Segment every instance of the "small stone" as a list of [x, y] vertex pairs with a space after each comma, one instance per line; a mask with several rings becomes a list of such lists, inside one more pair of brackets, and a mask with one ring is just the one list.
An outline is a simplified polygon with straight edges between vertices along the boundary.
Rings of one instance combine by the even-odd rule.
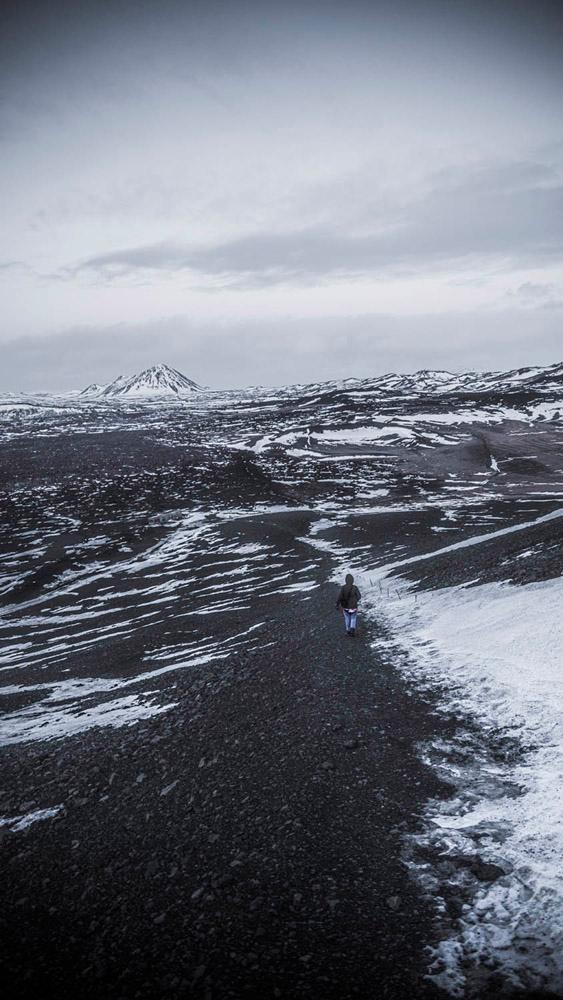
[[221, 889], [233, 884], [236, 881], [232, 875], [224, 875], [214, 880], [212, 883], [214, 889]]
[[401, 899], [399, 895], [393, 895], [388, 897], [386, 901], [389, 908], [394, 911], [398, 910], [401, 904]]
[[351, 739], [346, 741], [343, 745], [345, 749], [349, 750], [353, 750], [358, 748], [359, 746], [359, 741], [356, 739]]
[[505, 875], [505, 871], [497, 865], [478, 858], [471, 864], [471, 869], [478, 880], [486, 882], [492, 882]]
[[330, 771], [334, 770], [335, 765], [332, 761], [328, 760], [326, 761], [325, 761], [321, 764], [321, 768], [326, 771]]
[[173, 782], [165, 787], [160, 791], [160, 796], [163, 797], [167, 796], [178, 784], [178, 779]]

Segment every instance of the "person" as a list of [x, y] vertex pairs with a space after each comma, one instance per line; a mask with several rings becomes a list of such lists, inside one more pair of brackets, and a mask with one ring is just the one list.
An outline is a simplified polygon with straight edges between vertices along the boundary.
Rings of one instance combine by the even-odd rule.
[[349, 636], [354, 636], [356, 630], [357, 610], [361, 595], [359, 589], [354, 583], [354, 579], [351, 574], [347, 574], [345, 580], [345, 584], [341, 587], [336, 604], [336, 608], [342, 610], [344, 617], [346, 632]]

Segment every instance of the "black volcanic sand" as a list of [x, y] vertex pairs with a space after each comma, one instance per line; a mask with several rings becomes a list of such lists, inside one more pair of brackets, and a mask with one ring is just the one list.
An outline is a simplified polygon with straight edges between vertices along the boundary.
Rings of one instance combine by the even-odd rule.
[[[245, 997], [344, 1000], [349, 997], [435, 1000], [442, 995], [427, 979], [426, 945], [434, 941], [433, 912], [402, 860], [403, 837], [415, 829], [427, 798], [449, 794], [417, 756], [419, 741], [452, 735], [458, 723], [443, 716], [432, 702], [412, 693], [394, 666], [393, 653], [369, 645], [388, 636], [381, 625], [362, 622], [356, 639], [347, 638], [335, 609], [331, 558], [299, 541], [315, 516], [297, 512], [237, 523], [248, 541], [270, 540], [292, 583], [306, 561], [321, 587], [309, 594], [269, 595], [256, 601], [255, 618], [269, 622], [258, 634], [262, 648], [148, 681], [162, 704], [177, 703], [164, 714], [131, 727], [94, 729], [66, 739], [18, 745], [2, 751], [5, 776], [0, 815], [8, 817], [63, 804], [61, 814], [18, 833], [4, 831], [1, 927], [4, 942], [2, 982], [6, 999], [111, 1000]], [[6, 493], [1, 493], [7, 551], [21, 551], [26, 576], [8, 600], [23, 603], [84, 560], [106, 559], [108, 573], [119, 572], [124, 542], [135, 555], [167, 535], [166, 523], [153, 519], [160, 511], [191, 510], [196, 503], [252, 507], [257, 502], [301, 506], [339, 492], [339, 525], [321, 535], [354, 553], [351, 561], [393, 561], [548, 512], [546, 504], [494, 500], [477, 506], [497, 519], [485, 527], [458, 508], [459, 521], [448, 532], [432, 533], [442, 520], [438, 509], [402, 510], [355, 517], [354, 487], [304, 477], [302, 467], [268, 455], [261, 464], [245, 455], [143, 443], [144, 430], [18, 441], [3, 448]], [[402, 573], [426, 586], [455, 583], [490, 573], [552, 575], [561, 525], [555, 523], [452, 555], [438, 556]], [[214, 631], [219, 637], [252, 623], [254, 610], [233, 618], [173, 619], [180, 602], [126, 639], [108, 636], [100, 648], [68, 654], [73, 677], [136, 675], [144, 652]], [[453, 455], [443, 449], [435, 460], [412, 457], [418, 475], [390, 472], [390, 503], [422, 504], [435, 476], [452, 467]], [[469, 469], [486, 467], [489, 453], [481, 440], [464, 454]], [[50, 540], [45, 555], [27, 557], [28, 529]], [[76, 554], [72, 546], [100, 532], [109, 536], [102, 549]], [[121, 581], [122, 604], [114, 623], [130, 609], [127, 586]], [[532, 557], [521, 558], [523, 546], [538, 546]], [[275, 460], [290, 476], [273, 477]], [[373, 478], [389, 461], [373, 462]], [[62, 599], [54, 588], [52, 606]]]
[[[305, 603], [284, 595], [264, 649], [176, 676], [175, 709], [130, 728], [96, 729], [72, 738], [4, 750], [6, 785], [1, 814], [12, 815], [65, 803], [60, 817], [35, 823], [25, 832], [4, 834], [4, 899], [0, 911], [5, 942], [3, 979], [5, 998], [130, 998], [181, 997], [434, 998], [442, 995], [426, 979], [425, 945], [432, 939], [432, 914], [401, 859], [403, 834], [416, 828], [418, 814], [428, 797], [447, 793], [417, 756], [416, 743], [454, 726], [434, 713], [432, 706], [410, 696], [393, 665], [369, 648], [378, 631], [363, 620], [356, 639], [346, 637], [334, 603], [334, 586], [325, 584]], [[326, 580], [331, 565], [324, 559], [318, 578]]]

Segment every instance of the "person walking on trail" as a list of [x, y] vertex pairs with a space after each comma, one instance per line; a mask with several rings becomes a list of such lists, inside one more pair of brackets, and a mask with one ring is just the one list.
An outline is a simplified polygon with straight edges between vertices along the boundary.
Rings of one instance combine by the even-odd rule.
[[361, 597], [359, 589], [354, 583], [354, 579], [352, 575], [348, 574], [345, 579], [345, 584], [341, 587], [336, 605], [336, 609], [341, 609], [343, 613], [345, 623], [346, 633], [351, 636], [355, 636], [358, 604]]

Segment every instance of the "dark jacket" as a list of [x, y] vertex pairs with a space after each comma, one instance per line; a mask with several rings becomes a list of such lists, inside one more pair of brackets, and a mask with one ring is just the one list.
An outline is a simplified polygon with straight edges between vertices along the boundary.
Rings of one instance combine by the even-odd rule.
[[336, 607], [348, 610], [353, 610], [357, 609], [358, 603], [361, 597], [360, 591], [356, 585], [352, 584], [351, 586], [344, 585], [341, 589], [336, 603]]

